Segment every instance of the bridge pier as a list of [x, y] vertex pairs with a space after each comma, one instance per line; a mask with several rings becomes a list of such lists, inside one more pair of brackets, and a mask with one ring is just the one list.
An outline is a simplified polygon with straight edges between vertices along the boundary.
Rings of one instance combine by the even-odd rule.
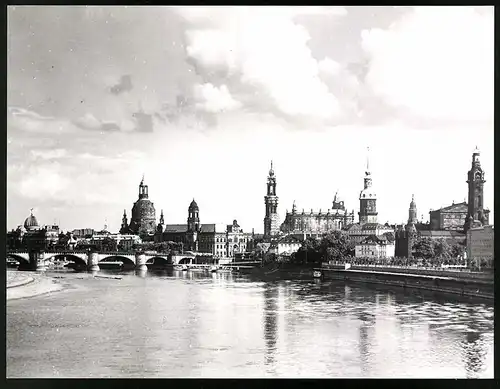
[[147, 270], [146, 259], [146, 257], [144, 253], [140, 252], [138, 254], [137, 252], [135, 256], [136, 258], [136, 264], [135, 268], [138, 270]]
[[99, 254], [95, 252], [90, 252], [87, 257], [87, 264], [88, 270], [93, 271], [91, 272], [96, 272], [100, 270], [99, 265]]
[[30, 262], [35, 270], [38, 271], [43, 271], [47, 270], [47, 267], [45, 259], [45, 253], [43, 252], [32, 252], [29, 254], [30, 258]]

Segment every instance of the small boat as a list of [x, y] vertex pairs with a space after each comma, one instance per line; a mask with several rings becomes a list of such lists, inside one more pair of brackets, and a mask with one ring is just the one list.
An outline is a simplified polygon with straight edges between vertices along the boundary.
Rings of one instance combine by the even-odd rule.
[[188, 270], [188, 266], [186, 265], [182, 265], [181, 271], [182, 270], [183, 271], [187, 271]]
[[218, 269], [217, 266], [214, 265], [210, 267], [210, 272], [215, 273], [213, 272], [217, 272]]
[[314, 271], [313, 273], [313, 277], [316, 278], [321, 278], [322, 276], [322, 272], [320, 271]]

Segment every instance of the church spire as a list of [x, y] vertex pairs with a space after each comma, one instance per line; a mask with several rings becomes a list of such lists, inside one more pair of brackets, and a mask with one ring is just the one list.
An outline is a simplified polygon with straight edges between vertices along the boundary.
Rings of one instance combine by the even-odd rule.
[[366, 169], [365, 173], [367, 176], [371, 174], [370, 171], [369, 161], [370, 153], [370, 149], [371, 148], [367, 147], [366, 164]]

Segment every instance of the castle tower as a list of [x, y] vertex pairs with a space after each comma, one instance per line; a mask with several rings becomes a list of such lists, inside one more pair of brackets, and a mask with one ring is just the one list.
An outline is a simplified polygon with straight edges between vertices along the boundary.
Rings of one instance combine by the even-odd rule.
[[365, 173], [364, 182], [364, 189], [360, 192], [360, 196], [359, 198], [360, 202], [359, 223], [362, 225], [368, 223], [377, 223], [377, 216], [378, 214], [376, 208], [376, 194], [372, 187], [372, 179], [370, 170], [369, 165], [369, 148], [368, 148], [366, 169]]
[[470, 228], [477, 227], [488, 224], [489, 211], [484, 209], [484, 204], [483, 189], [485, 181], [484, 176], [484, 172], [481, 167], [479, 158], [480, 154], [479, 149], [478, 151], [477, 146], [472, 155], [472, 166], [468, 173], [467, 181], [468, 187], [468, 213], [464, 228], [466, 233]]
[[120, 234], [127, 234], [129, 230], [127, 217], [126, 212], [126, 210], [125, 209], [123, 214], [121, 226], [119, 233], [120, 231]]
[[199, 210], [198, 206], [193, 197], [193, 199], [188, 208], [187, 230], [187, 237], [188, 241], [189, 249], [194, 251], [198, 251], [198, 234], [200, 231]]
[[417, 223], [417, 211], [416, 204], [414, 200], [414, 195], [412, 195], [412, 200], [410, 204], [409, 211], [408, 223], [405, 227], [406, 233], [406, 237], [407, 249], [406, 247], [407, 254], [407, 258], [412, 259], [412, 252], [413, 244], [415, 240], [417, 233], [415, 223]]
[[278, 202], [278, 198], [276, 195], [276, 178], [274, 173], [272, 161], [271, 162], [271, 166], [268, 177], [267, 182], [267, 194], [264, 198], [265, 202], [265, 207], [266, 211], [264, 221], [264, 239], [268, 240], [277, 235], [279, 231], [279, 217], [277, 213]]

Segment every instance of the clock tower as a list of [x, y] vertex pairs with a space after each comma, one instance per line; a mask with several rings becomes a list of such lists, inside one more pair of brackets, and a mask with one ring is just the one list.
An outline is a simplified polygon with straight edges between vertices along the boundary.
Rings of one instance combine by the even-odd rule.
[[372, 187], [372, 179], [370, 170], [369, 165], [369, 148], [368, 148], [366, 169], [365, 173], [364, 182], [364, 189], [360, 193], [360, 198], [359, 196], [360, 203], [359, 220], [359, 224], [362, 225], [368, 223], [377, 223], [377, 215], [378, 215], [376, 207], [376, 194]]
[[264, 239], [269, 240], [274, 236], [279, 233], [279, 217], [277, 212], [278, 202], [278, 198], [276, 194], [276, 178], [274, 173], [272, 161], [271, 162], [271, 166], [268, 177], [267, 182], [267, 194], [264, 198], [265, 202], [265, 212], [266, 210], [264, 221]]
[[484, 205], [483, 190], [485, 181], [484, 176], [484, 171], [482, 170], [479, 157], [480, 153], [477, 146], [472, 155], [472, 166], [468, 173], [467, 181], [468, 187], [468, 212], [466, 221], [463, 227], [466, 233], [470, 228], [483, 226], [488, 224], [489, 220], [489, 210], [484, 209]]

